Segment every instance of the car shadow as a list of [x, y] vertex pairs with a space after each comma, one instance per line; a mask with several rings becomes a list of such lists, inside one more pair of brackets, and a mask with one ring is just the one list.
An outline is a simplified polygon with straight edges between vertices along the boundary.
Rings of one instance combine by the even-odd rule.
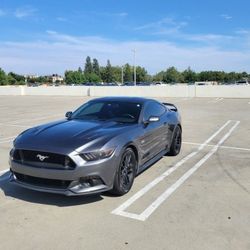
[[66, 196], [58, 194], [45, 193], [31, 190], [20, 187], [13, 184], [9, 182], [9, 172], [6, 173], [0, 177], [0, 188], [3, 192], [6, 197], [10, 197], [32, 203], [44, 204], [49, 205], [61, 207], [65, 207], [83, 205], [96, 202], [103, 200], [103, 199], [101, 195], [97, 195], [71, 196]]

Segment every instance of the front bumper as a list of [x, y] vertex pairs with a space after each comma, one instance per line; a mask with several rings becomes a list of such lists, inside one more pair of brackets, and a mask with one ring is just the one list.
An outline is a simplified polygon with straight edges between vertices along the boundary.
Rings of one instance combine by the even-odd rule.
[[96, 194], [97, 193], [101, 193], [112, 189], [117, 166], [117, 157], [114, 153], [110, 158], [91, 162], [79, 162], [75, 169], [71, 170], [54, 169], [35, 167], [31, 165], [25, 165], [11, 159], [9, 160], [11, 173], [10, 182], [19, 186], [29, 189], [44, 192], [62, 194], [67, 196]]
[[112, 189], [105, 185], [100, 185], [93, 187], [85, 188], [87, 187], [81, 187], [81, 185], [76, 185], [75, 187], [69, 188], [64, 188], [66, 189], [60, 188], [52, 188], [44, 186], [34, 185], [24, 182], [21, 181], [17, 179], [15, 174], [13, 173], [12, 173], [10, 178], [10, 182], [18, 186], [20, 186], [31, 190], [49, 193], [61, 194], [62, 195], [71, 196], [96, 194], [104, 192], [109, 190]]

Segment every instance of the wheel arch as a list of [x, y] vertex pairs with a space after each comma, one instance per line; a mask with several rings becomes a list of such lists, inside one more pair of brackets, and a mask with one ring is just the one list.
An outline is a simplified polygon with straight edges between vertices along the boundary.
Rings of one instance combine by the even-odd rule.
[[123, 150], [123, 151], [128, 148], [131, 148], [135, 154], [137, 162], [136, 172], [138, 170], [140, 159], [139, 155], [139, 151], [135, 144], [132, 142], [128, 142], [128, 143], [124, 145]]
[[173, 133], [172, 131], [171, 142], [170, 146], [172, 144], [175, 132], [177, 127], [179, 127], [181, 130], [181, 134], [182, 132], [182, 127], [180, 123], [177, 123], [174, 128]]
[[179, 122], [176, 126], [176, 127], [179, 126], [181, 130], [182, 133], [182, 126]]

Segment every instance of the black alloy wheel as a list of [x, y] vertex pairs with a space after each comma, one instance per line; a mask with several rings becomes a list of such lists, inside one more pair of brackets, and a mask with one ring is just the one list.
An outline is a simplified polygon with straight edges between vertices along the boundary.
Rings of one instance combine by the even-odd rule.
[[172, 142], [170, 149], [170, 150], [167, 155], [174, 156], [178, 155], [181, 149], [182, 139], [182, 132], [180, 127], [178, 125], [175, 130]]
[[122, 155], [118, 170], [115, 177], [113, 190], [111, 192], [114, 194], [119, 195], [123, 195], [127, 193], [131, 188], [133, 184], [134, 181], [136, 168], [137, 164], [137, 160], [134, 152], [131, 148], [127, 148]]

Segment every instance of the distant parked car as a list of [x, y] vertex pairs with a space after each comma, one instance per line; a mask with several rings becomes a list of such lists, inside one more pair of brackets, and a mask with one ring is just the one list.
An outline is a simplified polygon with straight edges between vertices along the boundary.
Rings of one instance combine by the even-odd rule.
[[41, 84], [37, 83], [31, 83], [27, 85], [30, 87], [37, 87]]
[[152, 84], [149, 82], [137, 82], [137, 84], [135, 85], [140, 86], [149, 86]]
[[163, 82], [155, 82], [154, 85], [163, 85]]
[[121, 86], [134, 86], [135, 85], [134, 82], [123, 82], [125, 83]]
[[110, 82], [112, 83], [104, 83], [103, 86], [118, 86], [118, 84], [114, 82]]
[[86, 83], [82, 83], [83, 86], [94, 86], [95, 84], [96, 83], [88, 82]]
[[249, 85], [249, 84], [248, 80], [238, 80], [240, 81], [236, 81], [235, 84], [238, 85]]
[[102, 84], [101, 83], [87, 82], [85, 83], [81, 83], [82, 86], [101, 86]]

